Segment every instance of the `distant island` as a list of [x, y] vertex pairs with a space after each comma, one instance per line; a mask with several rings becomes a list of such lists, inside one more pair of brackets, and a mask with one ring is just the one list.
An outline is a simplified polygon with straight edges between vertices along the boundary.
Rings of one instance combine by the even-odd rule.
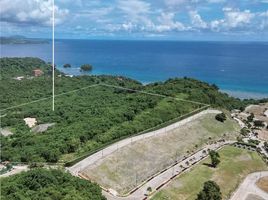
[[67, 64], [69, 63], [65, 64], [62, 66], [65, 68], [71, 68], [71, 64]]
[[0, 44], [44, 44], [49, 43], [49, 41], [45, 39], [32, 38], [28, 38], [24, 36], [22, 36], [16, 35], [16, 36], [0, 37]]
[[82, 71], [91, 71], [93, 68], [93, 66], [89, 64], [85, 64], [81, 66], [80, 69]]

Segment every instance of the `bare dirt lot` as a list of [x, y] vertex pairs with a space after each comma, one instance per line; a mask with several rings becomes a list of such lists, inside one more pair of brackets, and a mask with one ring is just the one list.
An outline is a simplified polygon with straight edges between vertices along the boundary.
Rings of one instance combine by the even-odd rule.
[[253, 113], [257, 119], [261, 120], [267, 123], [268, 123], [268, 117], [265, 115], [268, 109], [268, 103], [262, 103], [264, 104], [256, 105], [251, 105], [246, 108], [245, 111], [249, 113]]
[[268, 176], [265, 177], [261, 178], [256, 182], [256, 184], [257, 186], [264, 191], [268, 193]]
[[214, 140], [214, 141], [225, 135], [225, 139], [235, 138], [236, 134], [239, 129], [238, 125], [233, 121], [229, 119], [224, 123], [219, 122], [215, 120], [215, 114], [206, 114], [176, 129], [166, 132], [166, 134], [148, 138], [132, 143], [132, 144], [119, 149], [114, 153], [101, 160], [97, 161], [94, 165], [90, 165], [82, 171], [83, 176], [85, 176], [106, 188], [116, 190], [120, 195], [125, 194], [153, 175], [179, 160], [183, 159], [184, 156], [198, 149], [206, 143]]

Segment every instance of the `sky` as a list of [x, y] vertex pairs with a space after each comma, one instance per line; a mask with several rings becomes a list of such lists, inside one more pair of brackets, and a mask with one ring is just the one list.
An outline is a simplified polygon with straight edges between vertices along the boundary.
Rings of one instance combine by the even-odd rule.
[[[253, 41], [268, 41], [268, 0], [55, 0], [55, 38], [83, 39], [118, 39], [141, 40], [194, 40]], [[51, 38], [52, 32], [52, 0], [0, 0], [1, 28], [1, 36], [22, 35], [29, 37], [40, 38]]]

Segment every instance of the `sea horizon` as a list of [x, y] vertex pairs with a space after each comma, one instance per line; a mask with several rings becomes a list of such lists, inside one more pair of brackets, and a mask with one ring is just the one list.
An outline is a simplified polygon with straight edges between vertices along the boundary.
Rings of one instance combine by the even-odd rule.
[[[89, 64], [93, 65], [93, 71], [85, 74], [99, 75], [104, 74], [108, 75], [125, 76], [137, 80], [144, 84], [160, 81], [164, 81], [170, 78], [176, 78], [189, 77], [217, 85], [221, 91], [225, 92], [235, 97], [244, 98], [263, 98], [268, 97], [268, 72], [267, 68], [268, 58], [268, 42], [252, 41], [178, 41], [166, 40], [162, 41], [158, 40], [109, 40], [75, 39], [55, 39], [55, 63], [60, 71], [72, 75], [85, 75], [79, 71], [82, 64]], [[38, 57], [50, 63], [52, 56], [51, 43], [47, 44], [23, 44], [1, 45], [1, 57]], [[62, 68], [65, 63], [71, 64], [72, 68]]]

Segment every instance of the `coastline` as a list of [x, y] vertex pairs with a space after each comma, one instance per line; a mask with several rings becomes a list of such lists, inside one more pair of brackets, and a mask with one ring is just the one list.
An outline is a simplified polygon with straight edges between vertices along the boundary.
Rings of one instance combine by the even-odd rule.
[[231, 96], [236, 98], [245, 99], [259, 99], [268, 98], [268, 94], [264, 93], [254, 92], [246, 91], [236, 90], [220, 89], [220, 92], [222, 92], [226, 93]]

